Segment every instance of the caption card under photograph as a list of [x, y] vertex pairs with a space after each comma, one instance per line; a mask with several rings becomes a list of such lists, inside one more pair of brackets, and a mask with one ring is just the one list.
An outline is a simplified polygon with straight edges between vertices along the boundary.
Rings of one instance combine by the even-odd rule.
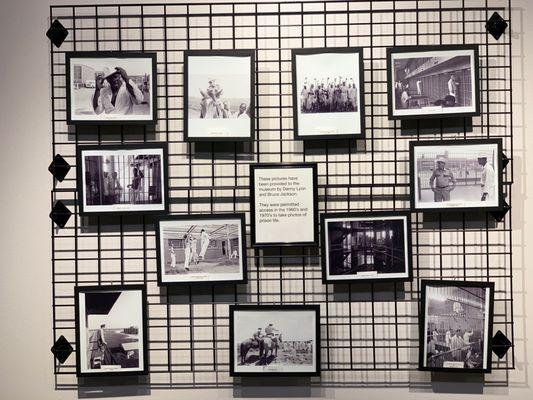
[[144, 285], [118, 285], [116, 286], [76, 286], [75, 291], [76, 314], [77, 364], [77, 376], [130, 375], [146, 374], [148, 370], [147, 346], [146, 307], [146, 290]]
[[149, 144], [144, 143], [132, 145], [77, 146], [77, 178], [79, 207], [81, 215], [96, 214], [130, 214], [134, 213], [149, 214], [162, 214], [168, 212], [167, 175], [167, 149], [166, 144]]
[[492, 355], [491, 347], [493, 310], [494, 284], [487, 282], [451, 281], [431, 280], [422, 280], [421, 285], [422, 313], [420, 333], [420, 351], [419, 368], [422, 370], [460, 372], [490, 372]]
[[369, 212], [367, 213], [329, 213], [321, 215], [321, 238], [323, 277], [324, 283], [347, 282], [359, 281], [363, 282], [380, 281], [409, 281], [412, 275], [411, 254], [410, 212]]
[[244, 214], [228, 214], [208, 215], [201, 215], [173, 216], [158, 218], [156, 222], [156, 231], [158, 266], [158, 281], [160, 285], [166, 285], [184, 283], [246, 283], [246, 253], [245, 218]]
[[479, 77], [478, 66], [478, 48], [474, 45], [450, 45], [446, 46], [412, 46], [387, 48], [388, 97], [389, 119], [417, 119], [424, 118], [469, 116], [478, 115], [480, 110], [479, 106], [478, 81]]
[[502, 188], [502, 165], [501, 161], [502, 143], [500, 139], [467, 139], [463, 140], [435, 141], [410, 141], [411, 193], [411, 202], [413, 209], [431, 211], [462, 210], [496, 210], [500, 208], [503, 201]]
[[251, 222], [252, 242], [253, 246], [318, 245], [317, 167], [316, 163], [300, 163], [278, 164], [250, 164], [251, 205]]
[[184, 56], [184, 84], [185, 90], [184, 119], [185, 139], [191, 141], [245, 141], [253, 139], [254, 123], [254, 50], [187, 50]]
[[157, 106], [156, 101], [157, 82], [156, 53], [110, 52], [66, 52], [67, 103], [67, 124], [155, 124]]
[[361, 48], [316, 48], [311, 49], [292, 49], [292, 56], [293, 73], [292, 77], [294, 128], [296, 139], [323, 139], [364, 137], [364, 106], [363, 85], [363, 52]]
[[230, 305], [230, 376], [286, 375], [315, 376], [320, 375], [320, 320], [319, 305]]

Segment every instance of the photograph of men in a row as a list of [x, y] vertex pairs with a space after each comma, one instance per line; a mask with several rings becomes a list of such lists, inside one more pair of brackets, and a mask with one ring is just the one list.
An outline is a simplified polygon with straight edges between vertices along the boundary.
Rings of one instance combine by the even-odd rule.
[[244, 237], [243, 230], [244, 223], [242, 214], [232, 214], [228, 215], [203, 215], [176, 217], [162, 217], [157, 222], [157, 233], [159, 272], [161, 284], [185, 282], [229, 281], [236, 282], [244, 281], [246, 256], [243, 241]]
[[499, 163], [500, 155], [499, 142], [482, 141], [431, 142], [418, 142], [412, 145], [414, 152], [412, 161], [415, 172], [411, 184], [416, 189], [412, 196], [415, 202], [414, 206], [418, 209], [439, 208], [437, 209], [454, 208], [497, 208], [500, 203], [500, 167]]
[[421, 366], [422, 369], [489, 370], [490, 350], [487, 345], [490, 339], [491, 297], [491, 285], [486, 283], [474, 283], [446, 281], [424, 281], [422, 292], [424, 308], [423, 320], [424, 324], [424, 349]]
[[230, 374], [234, 376], [248, 374], [317, 374], [319, 366], [319, 311], [318, 306], [230, 306], [230, 349], [231, 355]]

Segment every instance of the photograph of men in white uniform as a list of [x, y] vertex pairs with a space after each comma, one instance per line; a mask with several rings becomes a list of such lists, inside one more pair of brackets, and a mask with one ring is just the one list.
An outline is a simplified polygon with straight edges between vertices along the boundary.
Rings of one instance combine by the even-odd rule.
[[186, 218], [182, 220], [175, 218], [159, 221], [158, 234], [158, 264], [162, 282], [194, 281], [199, 280], [203, 281], [242, 280], [245, 262], [242, 254], [243, 228], [244, 224], [239, 214], [239, 218], [214, 216], [212, 220], [205, 218], [198, 219]]

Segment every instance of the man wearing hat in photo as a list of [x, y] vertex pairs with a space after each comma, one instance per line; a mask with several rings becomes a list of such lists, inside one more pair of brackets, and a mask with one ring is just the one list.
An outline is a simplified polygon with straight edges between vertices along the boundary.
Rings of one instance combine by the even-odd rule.
[[[105, 66], [103, 73], [96, 77], [96, 86], [92, 101], [93, 110], [97, 114], [105, 113], [110, 114], [128, 115], [133, 113], [133, 105], [142, 103], [144, 97], [142, 92], [137, 86], [133, 80], [131, 80], [124, 69], [116, 66], [114, 72]], [[107, 85], [104, 84], [107, 80]]]
[[487, 162], [487, 157], [478, 157], [478, 164], [483, 167], [481, 178], [481, 201], [486, 201], [487, 199], [491, 200], [494, 195], [495, 189], [495, 172], [493, 166]]
[[434, 193], [434, 201], [437, 202], [450, 201], [450, 192], [455, 189], [456, 181], [451, 170], [445, 168], [446, 160], [442, 157], [438, 157], [436, 160], [436, 166], [431, 177], [429, 181], [431, 189]]

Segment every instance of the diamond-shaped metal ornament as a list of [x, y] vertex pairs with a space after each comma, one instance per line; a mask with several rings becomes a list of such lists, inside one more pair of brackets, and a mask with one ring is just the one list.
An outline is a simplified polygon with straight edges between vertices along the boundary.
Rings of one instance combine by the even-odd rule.
[[51, 212], [49, 216], [60, 228], [64, 228], [70, 217], [72, 213], [59, 199], [54, 205]]
[[510, 161], [510, 160], [503, 152], [502, 155], [502, 168], [504, 169], [506, 168]]
[[504, 200], [504, 204], [500, 210], [494, 211], [493, 211], [490, 213], [497, 222], [502, 222], [505, 216], [511, 208]]
[[503, 358], [507, 352], [512, 346], [511, 342], [499, 329], [492, 339], [492, 348], [493, 352], [497, 355], [499, 359]]
[[488, 32], [497, 40], [498, 40], [508, 27], [508, 23], [503, 19], [499, 13], [494, 12], [487, 22], [485, 26]]
[[65, 362], [73, 351], [73, 348], [66, 338], [62, 334], [54, 344], [51, 348], [51, 351], [59, 362], [62, 364]]
[[46, 35], [58, 49], [62, 44], [68, 35], [68, 31], [57, 19], [52, 22], [50, 27], [46, 33]]
[[57, 154], [48, 168], [49, 172], [61, 183], [65, 177], [71, 168], [71, 167], [61, 155]]

